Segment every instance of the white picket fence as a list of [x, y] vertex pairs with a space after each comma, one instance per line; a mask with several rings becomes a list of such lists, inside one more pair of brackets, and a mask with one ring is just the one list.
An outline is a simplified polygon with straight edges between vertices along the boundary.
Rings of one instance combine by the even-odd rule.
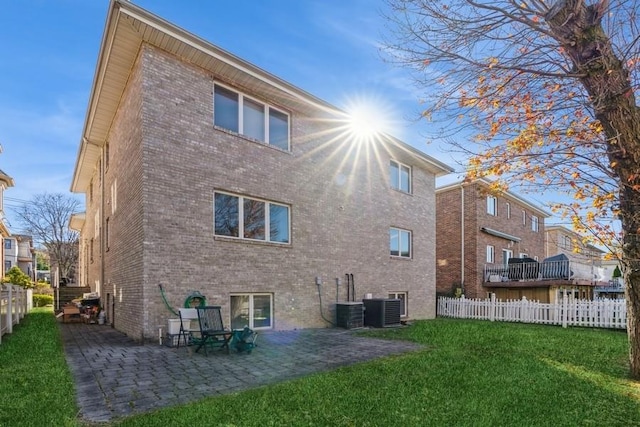
[[31, 307], [32, 291], [23, 288], [19, 286], [8, 284], [0, 284], [0, 345], [2, 341], [2, 336], [7, 333], [12, 333], [15, 325], [19, 324]]
[[562, 300], [556, 303], [541, 303], [537, 301], [529, 301], [524, 297], [520, 300], [497, 300], [493, 295], [491, 299], [474, 299], [439, 297], [437, 303], [437, 316], [444, 317], [498, 321], [532, 323], [569, 326], [627, 329], [626, 303], [624, 299], [613, 300], [609, 299], [587, 300], [578, 300], [565, 295]]

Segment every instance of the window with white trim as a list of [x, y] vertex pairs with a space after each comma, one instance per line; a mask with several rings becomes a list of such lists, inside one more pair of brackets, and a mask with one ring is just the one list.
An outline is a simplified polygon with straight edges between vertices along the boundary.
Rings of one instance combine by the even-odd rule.
[[269, 105], [217, 84], [214, 87], [214, 125], [237, 133], [258, 141], [277, 147], [283, 150], [289, 150], [289, 118], [288, 114]]
[[214, 235], [243, 239], [265, 241], [275, 243], [290, 243], [290, 230], [289, 207], [282, 204], [220, 192], [214, 192]]
[[539, 221], [537, 216], [532, 216], [531, 219], [531, 227], [532, 231], [537, 232], [539, 231], [539, 225], [538, 221]]
[[238, 294], [230, 296], [231, 329], [242, 329], [246, 326], [252, 329], [269, 329], [273, 328], [273, 296], [269, 293], [248, 293], [246, 294]]
[[406, 317], [408, 316], [407, 305], [407, 292], [392, 292], [388, 294], [388, 298], [393, 299], [399, 299], [400, 301], [400, 317]]
[[391, 188], [407, 193], [411, 193], [411, 169], [409, 166], [405, 165], [393, 160], [390, 160], [390, 182]]
[[494, 246], [490, 245], [487, 245], [486, 250], [486, 262], [489, 263], [494, 263], [495, 261], [495, 250]]
[[497, 214], [497, 198], [494, 196], [489, 195], [488, 197], [487, 195], [487, 214], [494, 216], [498, 215]]
[[411, 231], [395, 228], [390, 228], [390, 255], [394, 257], [411, 258]]

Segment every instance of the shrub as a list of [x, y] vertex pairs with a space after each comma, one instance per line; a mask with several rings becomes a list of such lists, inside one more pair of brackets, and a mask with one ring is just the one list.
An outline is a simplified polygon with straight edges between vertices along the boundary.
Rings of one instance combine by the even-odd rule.
[[29, 288], [33, 287], [33, 283], [28, 275], [23, 272], [19, 267], [13, 266], [8, 271], [3, 279], [3, 283], [9, 283], [20, 286], [24, 288]]
[[33, 298], [33, 303], [34, 307], [42, 307], [53, 304], [53, 297], [52, 295], [40, 294], [34, 294], [32, 300]]

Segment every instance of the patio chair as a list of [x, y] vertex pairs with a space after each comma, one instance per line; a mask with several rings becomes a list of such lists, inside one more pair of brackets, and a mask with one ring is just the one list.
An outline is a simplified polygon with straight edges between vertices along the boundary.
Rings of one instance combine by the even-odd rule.
[[229, 342], [233, 336], [232, 332], [224, 328], [220, 306], [206, 306], [204, 307], [198, 307], [197, 309], [201, 339], [196, 350], [197, 353], [203, 346], [205, 350], [205, 355], [208, 355], [207, 346], [218, 347], [224, 349], [229, 353]]
[[178, 339], [177, 348], [180, 348], [180, 343], [182, 340], [185, 346], [196, 343], [202, 338], [199, 336], [193, 336], [200, 331], [199, 326], [193, 324], [198, 321], [198, 311], [194, 308], [179, 308], [180, 324], [180, 329]]

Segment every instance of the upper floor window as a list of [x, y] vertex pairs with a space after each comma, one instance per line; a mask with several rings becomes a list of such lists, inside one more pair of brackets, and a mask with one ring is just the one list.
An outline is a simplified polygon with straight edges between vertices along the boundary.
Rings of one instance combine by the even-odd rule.
[[489, 195], [488, 197], [487, 195], [487, 213], [490, 215], [496, 216], [497, 214], [497, 198], [494, 196]]
[[563, 245], [562, 245], [564, 249], [572, 249], [572, 241], [571, 237], [567, 236], [564, 236], [563, 241]]
[[537, 232], [539, 231], [538, 217], [534, 216], [532, 216], [531, 219], [531, 227], [532, 231]]
[[526, 225], [526, 221], [527, 217], [526, 212], [525, 210], [522, 210], [522, 221], [523, 225], [527, 226]]
[[411, 193], [411, 168], [393, 160], [390, 160], [390, 182], [391, 188], [402, 191], [407, 193]]
[[285, 205], [223, 193], [215, 192], [214, 197], [215, 226], [214, 235], [281, 243], [289, 243], [289, 207]]
[[507, 202], [506, 205], [506, 213], [507, 219], [510, 219], [511, 217], [511, 208], [510, 203]]
[[5, 239], [4, 242], [4, 248], [8, 250], [12, 249], [12, 241], [8, 239]]
[[411, 258], [411, 232], [407, 230], [404, 230], [396, 228], [390, 228], [390, 255], [396, 257]]
[[242, 94], [215, 84], [214, 91], [214, 125], [285, 150], [289, 150], [289, 115], [268, 105], [250, 98]]
[[486, 250], [486, 262], [489, 263], [495, 263], [495, 250], [494, 246], [490, 245], [487, 245]]

